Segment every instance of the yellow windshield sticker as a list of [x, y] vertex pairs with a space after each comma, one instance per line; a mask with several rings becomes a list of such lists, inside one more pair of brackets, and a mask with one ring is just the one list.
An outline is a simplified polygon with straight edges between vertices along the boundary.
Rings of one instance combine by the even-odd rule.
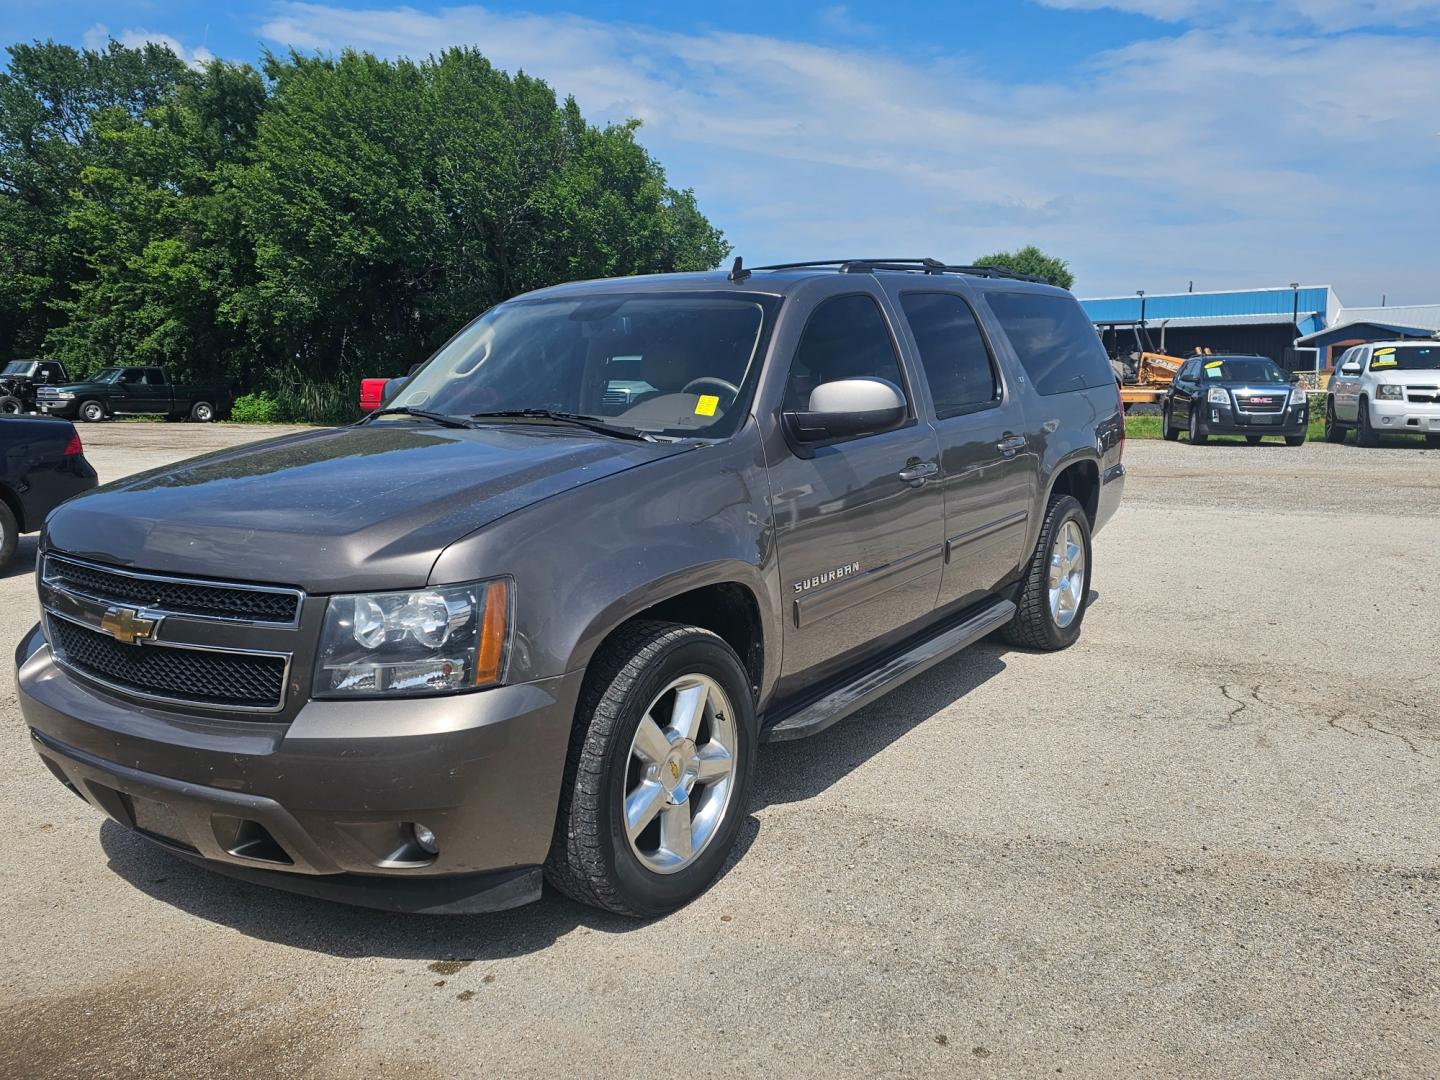
[[716, 412], [719, 402], [719, 397], [712, 395], [701, 395], [696, 404], [694, 411], [695, 415], [704, 416], [714, 416]]
[[1396, 349], [1392, 346], [1387, 348], [1377, 349], [1375, 355], [1378, 356], [1383, 356], [1395, 353]]
[[1382, 356], [1378, 355], [1372, 361], [1370, 366], [1372, 370], [1376, 368], [1397, 366], [1398, 362], [1394, 356]]
[[1224, 361], [1212, 361], [1205, 364], [1206, 369], [1210, 369], [1218, 368], [1223, 365]]

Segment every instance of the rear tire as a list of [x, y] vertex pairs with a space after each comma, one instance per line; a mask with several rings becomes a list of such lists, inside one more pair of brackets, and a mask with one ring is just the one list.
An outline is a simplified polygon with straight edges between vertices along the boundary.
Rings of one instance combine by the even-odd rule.
[[78, 415], [81, 420], [88, 423], [102, 422], [106, 417], [105, 407], [100, 401], [88, 400], [82, 403], [78, 411]]
[[1162, 438], [1166, 441], [1174, 441], [1178, 440], [1180, 432], [1172, 423], [1170, 410], [1167, 405], [1162, 408]]
[[[544, 869], [550, 884], [578, 901], [642, 919], [665, 914], [687, 904], [715, 881], [730, 854], [747, 808], [759, 735], [748, 673], [730, 646], [708, 630], [668, 622], [640, 621], [622, 629], [591, 659], [578, 705], [552, 844]], [[701, 693], [690, 737], [683, 734], [681, 694]], [[699, 846], [684, 856], [684, 842]], [[627, 820], [638, 822], [633, 840]], [[713, 772], [728, 761], [727, 772]]]
[[24, 406], [19, 398], [11, 395], [0, 397], [0, 415], [20, 415], [25, 411]]
[[1356, 435], [1356, 442], [1359, 447], [1373, 448], [1379, 445], [1378, 435], [1371, 425], [1369, 411], [1368, 399], [1362, 397], [1359, 402]]
[[1299, 447], [1305, 444], [1306, 440], [1306, 434], [1302, 434], [1293, 436], [1285, 436], [1285, 443], [1287, 447]]
[[1346, 429], [1339, 421], [1335, 413], [1333, 397], [1327, 397], [1324, 424], [1324, 438], [1326, 442], [1334, 444], [1343, 444], [1346, 437]]
[[204, 401], [196, 401], [190, 411], [190, 417], [194, 422], [205, 423], [212, 422], [215, 417], [215, 412], [214, 407], [211, 403]]
[[12, 511], [6, 503], [0, 500], [0, 571], [2, 571], [12, 558], [18, 544], [19, 534], [18, 524]]
[[1247, 444], [1254, 446], [1261, 444], [1262, 437], [1257, 435], [1249, 435], [1245, 436]]
[[1194, 445], [1204, 445], [1208, 440], [1208, 433], [1204, 430], [1198, 412], [1192, 403], [1189, 415], [1189, 441]]
[[[1091, 540], [1089, 520], [1082, 505], [1070, 495], [1058, 495], [1051, 498], [1036, 547], [1023, 579], [1015, 616], [1000, 631], [1000, 636], [1011, 645], [1044, 651], [1056, 651], [1069, 647], [1079, 636], [1088, 602], [1091, 573]], [[1068, 537], [1074, 543], [1083, 562], [1074, 574], [1073, 558], [1062, 554], [1060, 542]], [[1056, 578], [1065, 594], [1057, 596]], [[1068, 622], [1061, 617], [1068, 612]]]
[[1425, 443], [1427, 448], [1436, 449], [1440, 449], [1440, 434], [1425, 434]]

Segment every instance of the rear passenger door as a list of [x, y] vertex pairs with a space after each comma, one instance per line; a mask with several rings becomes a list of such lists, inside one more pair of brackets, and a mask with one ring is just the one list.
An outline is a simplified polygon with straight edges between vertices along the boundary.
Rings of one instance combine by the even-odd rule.
[[945, 519], [945, 561], [939, 597], [940, 605], [968, 605], [993, 592], [1022, 561], [1038, 484], [1036, 456], [1025, 437], [1026, 425], [1023, 407], [1014, 387], [1008, 384], [972, 304], [958, 292], [918, 289], [900, 291], [899, 303], [929, 388], [941, 458]]

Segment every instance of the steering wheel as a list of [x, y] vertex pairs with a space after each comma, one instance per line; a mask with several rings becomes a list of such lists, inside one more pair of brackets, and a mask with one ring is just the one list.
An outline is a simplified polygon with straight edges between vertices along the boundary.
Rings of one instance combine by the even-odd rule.
[[703, 376], [692, 380], [682, 388], [682, 393], [695, 393], [697, 387], [710, 387], [719, 388], [729, 395], [726, 405], [732, 404], [739, 394], [738, 386], [717, 377]]

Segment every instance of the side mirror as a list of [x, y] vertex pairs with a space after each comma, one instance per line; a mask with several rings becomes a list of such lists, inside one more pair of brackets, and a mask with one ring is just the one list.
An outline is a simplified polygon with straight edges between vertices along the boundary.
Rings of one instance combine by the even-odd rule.
[[1288, 375], [1288, 379], [1291, 384], [1297, 384], [1302, 380], [1299, 372], [1292, 371]]
[[811, 393], [808, 410], [784, 413], [784, 421], [791, 436], [799, 442], [818, 442], [889, 431], [903, 424], [907, 418], [906, 399], [898, 387], [886, 380], [873, 377], [860, 377], [823, 383]]
[[1343, 365], [1340, 370], [1342, 374], [1358, 374], [1361, 370], [1361, 365], [1357, 363], [1351, 362]]

